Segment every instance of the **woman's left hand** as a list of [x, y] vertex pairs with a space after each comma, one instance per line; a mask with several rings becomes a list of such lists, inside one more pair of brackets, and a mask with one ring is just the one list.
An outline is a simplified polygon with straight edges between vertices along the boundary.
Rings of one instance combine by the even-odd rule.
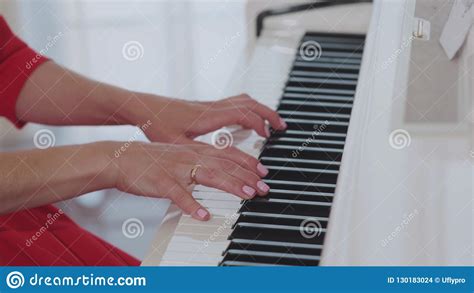
[[140, 95], [126, 111], [129, 113], [127, 119], [137, 126], [141, 126], [150, 141], [183, 144], [192, 143], [194, 138], [230, 125], [241, 125], [242, 127], [255, 130], [258, 134], [264, 137], [270, 137], [269, 124], [273, 129], [284, 130], [287, 126], [283, 119], [274, 111], [256, 101], [246, 94], [242, 94], [221, 100], [210, 102], [197, 102], [146, 95]]

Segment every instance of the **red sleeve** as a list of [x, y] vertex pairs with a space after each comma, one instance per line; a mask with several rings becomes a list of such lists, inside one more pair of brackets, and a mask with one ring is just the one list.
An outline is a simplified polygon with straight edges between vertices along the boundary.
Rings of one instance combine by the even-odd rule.
[[13, 34], [8, 25], [2, 16], [0, 16], [0, 115], [8, 119], [18, 127], [22, 127], [24, 123], [21, 118], [16, 116], [15, 108], [17, 99], [20, 92], [27, 79], [38, 66], [48, 60], [47, 58], [29, 48], [26, 44]]

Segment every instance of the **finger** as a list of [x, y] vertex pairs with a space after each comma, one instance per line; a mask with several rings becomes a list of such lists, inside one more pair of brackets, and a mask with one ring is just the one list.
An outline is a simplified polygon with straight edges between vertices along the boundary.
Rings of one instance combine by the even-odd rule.
[[243, 97], [242, 101], [249, 109], [264, 119], [267, 120], [274, 129], [283, 130], [287, 128], [287, 124], [280, 116], [277, 112], [251, 98], [251, 97], [243, 93], [242, 97]]
[[229, 109], [226, 114], [228, 118], [236, 122], [233, 123], [243, 126], [242, 127], [255, 130], [259, 135], [266, 138], [270, 137], [270, 132], [268, 127], [266, 124], [264, 119], [255, 113], [250, 110], [246, 107], [242, 107], [237, 109]]
[[240, 197], [244, 199], [249, 199], [253, 198], [256, 194], [256, 189], [248, 185], [244, 182], [238, 178], [232, 176], [225, 172], [212, 168], [205, 166], [201, 166], [196, 172], [195, 180], [199, 184], [214, 188], [231, 193]]
[[244, 168], [258, 174], [262, 177], [266, 176], [269, 172], [267, 168], [262, 164], [254, 157], [234, 147], [228, 147], [222, 150], [220, 149], [205, 147], [200, 147], [196, 149], [198, 153], [223, 159], [230, 160], [238, 164]]
[[263, 137], [269, 137], [269, 130], [265, 123], [264, 119], [252, 111], [248, 107], [242, 106], [238, 107], [229, 105], [228, 107], [217, 109], [214, 113], [210, 112], [209, 119], [205, 122], [208, 123], [207, 127], [203, 131], [208, 132], [213, 131], [229, 125], [241, 125], [242, 127], [255, 130], [257, 133]]
[[255, 189], [259, 195], [266, 195], [270, 189], [270, 187], [262, 181], [260, 177], [254, 172], [248, 170], [242, 167], [234, 162], [230, 160], [217, 158], [204, 157], [209, 167], [213, 168], [217, 170], [222, 170], [231, 176], [243, 181], [246, 185], [251, 187]]
[[210, 212], [201, 205], [196, 201], [190, 193], [186, 190], [177, 182], [170, 178], [167, 183], [164, 183], [169, 185], [169, 189], [168, 193], [166, 197], [170, 198], [181, 210], [187, 214], [190, 214], [194, 218], [198, 220], [205, 221], [210, 220]]

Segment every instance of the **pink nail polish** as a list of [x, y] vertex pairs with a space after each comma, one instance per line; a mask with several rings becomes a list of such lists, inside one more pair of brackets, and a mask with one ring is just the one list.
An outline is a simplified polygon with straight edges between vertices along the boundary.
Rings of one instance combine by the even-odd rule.
[[208, 216], [208, 212], [205, 210], [201, 208], [196, 212], [196, 213], [199, 218], [204, 219]]
[[263, 164], [259, 163], [258, 162], [257, 168], [258, 172], [263, 176], [266, 176], [269, 172], [268, 170]]
[[265, 126], [265, 133], [268, 139], [270, 136], [270, 131], [268, 126]]
[[257, 183], [257, 187], [262, 191], [264, 192], [268, 192], [270, 189], [270, 188], [267, 184], [262, 181], [258, 181]]
[[249, 186], [246, 186], [246, 185], [242, 187], [242, 191], [247, 195], [250, 197], [253, 197], [255, 195], [256, 191], [256, 190]]
[[286, 130], [287, 127], [287, 123], [283, 120], [285, 119], [280, 118], [280, 123]]

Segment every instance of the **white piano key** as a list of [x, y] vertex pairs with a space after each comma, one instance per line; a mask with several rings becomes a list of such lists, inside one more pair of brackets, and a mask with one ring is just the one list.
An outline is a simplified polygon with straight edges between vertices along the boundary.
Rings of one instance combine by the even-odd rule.
[[170, 242], [168, 251], [175, 252], [199, 252], [201, 251], [207, 254], [222, 254], [222, 253], [230, 242], [230, 241], [213, 242], [209, 241], [184, 241], [184, 242], [172, 239]]
[[195, 199], [207, 200], [211, 200], [232, 201], [242, 201], [240, 200], [242, 199], [235, 195], [229, 193], [223, 192], [213, 192], [199, 191], [195, 191], [194, 190], [193, 195]]
[[205, 207], [209, 209], [229, 209], [234, 210], [239, 208], [240, 206], [240, 201], [228, 201], [210, 200], [196, 200]]
[[222, 255], [217, 254], [210, 254], [195, 252], [175, 252], [167, 251], [167, 252], [163, 257], [163, 261], [182, 262], [187, 262], [210, 263], [214, 263], [214, 265], [216, 265], [221, 261]]
[[225, 217], [224, 216], [214, 215], [211, 218], [211, 219], [205, 222], [199, 221], [195, 219], [188, 215], [183, 215], [180, 220], [179, 224], [195, 224], [200, 223], [202, 224], [218, 226], [223, 225], [233, 225], [233, 224], [236, 220], [239, 214], [235, 213]]
[[193, 224], [186, 224], [182, 225], [178, 225], [176, 229], [176, 233], [177, 232], [185, 234], [200, 234], [211, 235], [215, 232], [218, 231], [222, 231], [222, 234], [227, 235], [231, 234], [230, 233], [231, 227], [205, 225]]
[[[176, 236], [185, 237], [189, 239], [190, 239], [203, 242], [205, 241], [209, 241], [210, 237], [210, 235], [202, 234], [190, 234], [178, 232], [175, 233]], [[215, 241], [227, 241], [228, 235], [217, 235], [219, 236], [215, 237]]]
[[167, 261], [163, 261], [159, 264], [162, 266], [215, 266], [218, 265], [214, 262], [210, 261], [209, 262], [193, 260], [195, 261], [177, 261], [165, 260]]

